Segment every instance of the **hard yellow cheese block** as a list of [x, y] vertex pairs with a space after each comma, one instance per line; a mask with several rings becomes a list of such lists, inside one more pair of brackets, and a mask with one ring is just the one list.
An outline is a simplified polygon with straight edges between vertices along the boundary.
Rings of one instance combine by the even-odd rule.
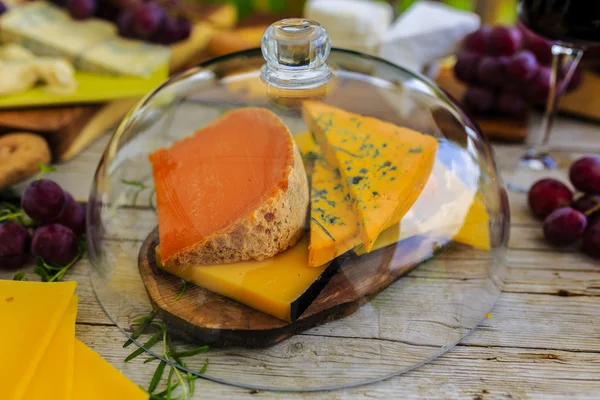
[[73, 400], [115, 400], [119, 399], [128, 400], [145, 400], [150, 397], [145, 391], [129, 380], [119, 371], [103, 359], [95, 352], [89, 348], [79, 340], [75, 338], [74, 345], [74, 371]]
[[50, 343], [39, 364], [31, 381], [30, 382], [23, 398], [25, 400], [72, 400], [73, 384], [74, 346], [75, 330], [75, 324], [78, 300], [75, 294], [71, 300], [54, 334]]
[[[301, 314], [316, 297], [326, 282], [323, 275], [328, 265], [315, 268], [308, 267], [308, 238], [303, 238], [293, 247], [271, 258], [261, 261], [247, 261], [229, 264], [209, 265], [194, 265], [183, 268], [169, 268], [161, 266], [166, 271], [196, 285], [240, 302], [260, 311], [264, 312], [286, 321], [292, 321], [298, 318]], [[160, 260], [158, 253], [156, 258]]]
[[0, 317], [4, 323], [0, 333], [0, 352], [3, 362], [0, 362], [0, 399], [7, 400], [16, 400], [22, 398], [66, 310], [73, 296], [76, 286], [76, 282], [62, 282], [56, 283], [11, 281], [1, 280], [0, 285]]
[[357, 216], [359, 234], [366, 251], [370, 251], [377, 238], [382, 231], [400, 221], [419, 196], [429, 177], [436, 154], [438, 143], [436, 139], [424, 134], [375, 119], [348, 112], [319, 102], [305, 101], [303, 105], [303, 115], [306, 123], [324, 152], [328, 163], [339, 170]]

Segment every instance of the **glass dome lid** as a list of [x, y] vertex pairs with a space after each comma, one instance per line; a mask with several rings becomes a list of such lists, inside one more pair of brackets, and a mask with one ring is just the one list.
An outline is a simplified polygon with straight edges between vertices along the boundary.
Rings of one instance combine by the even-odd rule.
[[[296, 391], [334, 389], [364, 384], [406, 372], [448, 351], [476, 328], [493, 306], [502, 288], [509, 218], [508, 201], [488, 143], [458, 105], [429, 80], [379, 58], [330, 47], [327, 31], [315, 22], [297, 19], [280, 21], [266, 30], [261, 47], [211, 60], [169, 80], [143, 100], [128, 114], [113, 136], [98, 167], [88, 207], [88, 244], [93, 288], [104, 310], [128, 338], [155, 356], [203, 378], [254, 389]], [[169, 345], [185, 351], [207, 345], [208, 351], [188, 351], [185, 360], [146, 342], [156, 334], [151, 328], [168, 331]], [[138, 336], [144, 317], [152, 311], [155, 323]]]

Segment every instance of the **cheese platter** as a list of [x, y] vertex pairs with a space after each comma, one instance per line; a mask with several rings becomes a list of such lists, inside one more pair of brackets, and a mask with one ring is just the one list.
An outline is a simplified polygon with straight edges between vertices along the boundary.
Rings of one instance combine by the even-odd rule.
[[[135, 108], [117, 129], [99, 166], [90, 197], [88, 231], [92, 286], [104, 310], [130, 340], [161, 360], [148, 335], [131, 334], [141, 315], [150, 315], [172, 335], [177, 345], [205, 348], [178, 366], [185, 372], [197, 375], [208, 356], [211, 364], [201, 377], [254, 389], [306, 391], [353, 386], [405, 372], [450, 350], [484, 319], [500, 292], [508, 227], [508, 203], [489, 149], [477, 127], [433, 84], [381, 60], [354, 52], [328, 49], [320, 25], [305, 21], [287, 20], [270, 26], [264, 39], [266, 60], [257, 48], [210, 61], [175, 78]], [[301, 26], [311, 32], [288, 54], [282, 35]], [[268, 68], [279, 67], [283, 59], [300, 63], [279, 75]], [[301, 46], [325, 44], [323, 51], [304, 53]], [[307, 64], [296, 59], [303, 54], [321, 58]], [[269, 42], [279, 45], [279, 53], [269, 55]], [[317, 330], [332, 339], [318, 340], [311, 333]], [[352, 350], [359, 341], [368, 347]], [[365, 361], [374, 367], [364, 371]]]

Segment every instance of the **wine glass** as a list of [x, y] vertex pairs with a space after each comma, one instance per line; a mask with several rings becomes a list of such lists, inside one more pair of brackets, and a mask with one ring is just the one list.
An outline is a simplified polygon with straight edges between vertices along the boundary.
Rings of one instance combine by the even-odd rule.
[[590, 43], [600, 42], [600, 3], [587, 0], [519, 0], [518, 7], [519, 20], [528, 29], [539, 35], [554, 41], [552, 45], [552, 61], [548, 95], [545, 112], [541, 124], [541, 141], [533, 145], [521, 158], [512, 180], [508, 186], [513, 189], [522, 191], [532, 183], [531, 178], [555, 168], [556, 164], [549, 151], [549, 140], [558, 105], [562, 95], [569, 83], [583, 55], [585, 46]]

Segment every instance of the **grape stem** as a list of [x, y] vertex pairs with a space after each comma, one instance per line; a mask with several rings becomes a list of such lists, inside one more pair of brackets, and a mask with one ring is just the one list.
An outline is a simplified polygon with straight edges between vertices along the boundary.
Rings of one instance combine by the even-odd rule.
[[596, 201], [597, 205], [584, 212], [584, 215], [587, 217], [594, 213], [598, 211], [600, 211], [600, 202], [596, 199], [593, 200]]

